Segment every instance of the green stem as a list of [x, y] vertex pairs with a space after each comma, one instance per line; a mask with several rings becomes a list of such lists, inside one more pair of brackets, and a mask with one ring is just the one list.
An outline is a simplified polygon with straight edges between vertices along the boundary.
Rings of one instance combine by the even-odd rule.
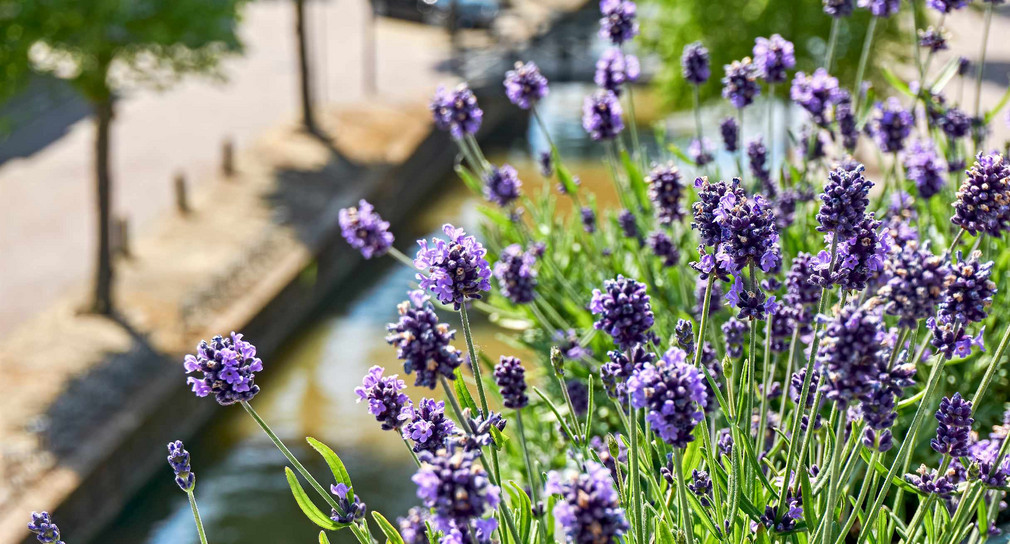
[[415, 463], [419, 468], [421, 465], [419, 459], [407, 439], [401, 436], [402, 440]]
[[861, 97], [861, 88], [869, 53], [871, 48], [878, 19], [879, 18], [874, 16], [870, 20], [867, 27], [866, 34], [857, 70], [855, 85], [853, 91], [854, 99], [854, 105], [853, 110], [858, 116]]
[[407, 256], [396, 248], [392, 246], [389, 247], [388, 253], [398, 261], [410, 269], [414, 271], [418, 270], [414, 263], [412, 259]]
[[[525, 432], [521, 409], [516, 409], [517, 433], [519, 438], [531, 493], [531, 500], [535, 506], [538, 501], [538, 491], [540, 486], [539, 482], [535, 479], [532, 463], [530, 459], [528, 448], [525, 437]], [[542, 520], [538, 520], [538, 530], [541, 538], [541, 542], [545, 544], [548, 542], [548, 537]]]
[[684, 478], [683, 453], [680, 448], [673, 448], [674, 463], [677, 475], [678, 498], [681, 512], [684, 531], [686, 535], [686, 544], [693, 544], [694, 538], [692, 523], [692, 515], [688, 505], [686, 482]]
[[878, 474], [874, 468], [876, 463], [880, 457], [880, 452], [874, 451], [871, 457], [868, 469], [861, 486], [859, 494], [853, 506], [853, 509], [836, 540], [834, 544], [843, 544], [846, 537], [857, 518], [860, 506], [865, 499], [870, 489], [874, 487], [878, 478]]
[[[827, 506], [824, 515], [824, 531], [822, 535], [822, 542], [825, 544], [832, 542], [831, 538], [833, 530], [833, 524], [836, 518], [834, 512], [839, 492], [839, 466], [841, 454], [845, 441], [844, 438], [844, 432], [847, 421], [845, 414], [839, 414], [838, 420], [835, 432], [835, 438], [830, 467], [829, 493], [827, 499]], [[812, 418], [808, 426], [813, 426]]]
[[831, 72], [839, 31], [840, 21], [840, 17], [833, 17], [831, 28], [829, 36], [829, 40], [825, 62], [825, 68], [830, 74]]
[[[631, 469], [630, 479], [635, 521], [636, 540], [638, 544], [646, 544], [644, 527], [640, 477], [640, 467], [638, 443], [638, 410], [632, 407], [630, 410], [630, 418], [629, 418], [631, 438], [631, 447], [629, 453], [631, 464], [630, 471]], [[629, 393], [629, 406], [631, 406], [630, 395]]]
[[198, 533], [201, 544], [208, 544], [208, 542], [203, 524], [195, 498], [193, 490], [191, 488], [187, 493], [192, 512]]
[[480, 365], [475, 352], [474, 343], [472, 338], [471, 329], [465, 304], [461, 304], [459, 312], [470, 359], [472, 369], [477, 387], [482, 410], [485, 417], [488, 415], [488, 404], [481, 376]]
[[[976, 88], [974, 110], [974, 117], [978, 118], [981, 111], [981, 90], [984, 71], [986, 61], [988, 40], [993, 11], [993, 2], [986, 2], [985, 20], [983, 30], [982, 43], [979, 64], [976, 71]], [[976, 137], [975, 147], [977, 152], [983, 142], [979, 142]]]

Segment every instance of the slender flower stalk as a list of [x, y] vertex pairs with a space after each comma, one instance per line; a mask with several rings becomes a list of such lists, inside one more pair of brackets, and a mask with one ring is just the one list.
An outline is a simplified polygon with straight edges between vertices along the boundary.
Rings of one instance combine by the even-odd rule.
[[197, 529], [201, 544], [208, 544], [207, 537], [194, 494], [193, 490], [188, 490], [187, 492], [188, 499]]
[[858, 113], [863, 92], [861, 88], [870, 51], [871, 50], [878, 17], [871, 17], [866, 30], [866, 36], [862, 48], [857, 70], [855, 84], [853, 88], [854, 102], [853, 111]]
[[[977, 120], [981, 113], [981, 90], [986, 60], [990, 29], [995, 2], [991, 1], [986, 1], [985, 13], [979, 62], [976, 71], [976, 81], [974, 109], [974, 116]], [[979, 138], [975, 138], [975, 153], [984, 148], [984, 140], [981, 142]]]
[[684, 529], [687, 544], [693, 544], [694, 540], [694, 533], [692, 525], [692, 513], [688, 505], [687, 492], [687, 486], [685, 485], [683, 451], [679, 448], [673, 448], [674, 463], [677, 473], [678, 498], [680, 503], [681, 519]]

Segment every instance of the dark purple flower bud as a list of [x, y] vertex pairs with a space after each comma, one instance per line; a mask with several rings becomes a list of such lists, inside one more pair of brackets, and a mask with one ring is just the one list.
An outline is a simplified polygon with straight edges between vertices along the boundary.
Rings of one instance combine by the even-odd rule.
[[729, 116], [723, 119], [720, 123], [720, 130], [724, 146], [727, 152], [733, 153], [737, 151], [739, 138], [739, 127], [735, 117]]
[[969, 4], [970, 0], [927, 0], [928, 6], [942, 13], [946, 14], [961, 9]]
[[833, 17], [838, 18], [847, 17], [851, 15], [854, 10], [854, 0], [823, 0], [823, 8], [825, 13]]
[[972, 126], [972, 121], [971, 117], [957, 107], [951, 106], [938, 118], [937, 123], [947, 136], [952, 139], [959, 139], [970, 135]]
[[662, 263], [665, 268], [676, 266], [678, 264], [680, 257], [679, 251], [671, 238], [664, 231], [657, 231], [650, 234], [647, 240], [647, 244], [655, 256], [662, 259]]
[[513, 70], [507, 71], [504, 83], [508, 100], [523, 110], [529, 109], [549, 93], [548, 80], [543, 76], [535, 63], [531, 62], [516, 62]]
[[935, 415], [938, 425], [936, 438], [929, 442], [934, 451], [956, 458], [967, 456], [969, 451], [971, 427], [975, 419], [971, 418], [972, 403], [962, 398], [960, 393], [955, 393], [953, 397], [944, 397]]
[[827, 251], [821, 251], [815, 259], [814, 264], [815, 272], [812, 282], [823, 287], [829, 287], [836, 284], [847, 290], [859, 291], [865, 289], [869, 282], [884, 273], [886, 260], [891, 248], [891, 239], [886, 233], [880, 230], [881, 223], [873, 218], [873, 214], [868, 212], [858, 225], [852, 237], [838, 243], [838, 256], [833, 270], [829, 271], [830, 257]]
[[915, 124], [913, 114], [904, 108], [896, 97], [890, 97], [884, 102], [876, 102], [871, 118], [867, 124], [868, 130], [874, 137], [881, 151], [887, 153], [895, 153], [904, 149], [905, 142]]
[[778, 34], [774, 34], [769, 38], [757, 37], [753, 51], [754, 62], [758, 66], [761, 78], [771, 84], [784, 82], [787, 78], [787, 71], [793, 68], [796, 63], [793, 44]]
[[753, 103], [755, 97], [759, 95], [761, 91], [757, 79], [759, 75], [759, 69], [748, 56], [724, 66], [725, 74], [722, 80], [723, 87], [722, 96], [729, 101], [736, 109], [741, 109]]
[[730, 193], [721, 199], [716, 214], [724, 232], [725, 240], [719, 247], [716, 260], [724, 263], [730, 273], [746, 270], [749, 265], [755, 265], [765, 272], [770, 272], [782, 264], [778, 244], [779, 237], [772, 205], [761, 195], [740, 198], [736, 193]]
[[784, 299], [786, 304], [813, 307], [820, 301], [820, 289], [810, 281], [813, 271], [813, 258], [809, 253], [801, 252], [794, 257], [789, 270], [786, 274], [785, 282], [786, 292]]
[[340, 210], [339, 215], [339, 222], [343, 236], [347, 242], [367, 259], [385, 254], [394, 241], [393, 234], [388, 231], [389, 223], [383, 220], [375, 211], [371, 204], [362, 199], [357, 208], [351, 207]]
[[946, 32], [944, 32], [931, 26], [926, 29], [918, 29], [919, 46], [933, 53], [948, 49]]
[[600, 0], [600, 9], [602, 16], [600, 20], [600, 36], [616, 45], [620, 45], [637, 35], [639, 28], [636, 18], [636, 4], [630, 0]]
[[255, 373], [263, 370], [262, 362], [256, 355], [256, 347], [242, 339], [244, 335], [233, 332], [227, 337], [215, 336], [210, 342], [200, 341], [195, 355], [187, 355], [184, 360], [185, 373], [201, 372], [201, 377], [188, 377], [187, 382], [198, 397], [205, 397], [212, 394], [222, 406], [251, 400], [261, 390], [255, 383]]
[[867, 195], [874, 183], [863, 176], [864, 166], [858, 163], [854, 168], [848, 168], [849, 165], [837, 165], [829, 174], [829, 179], [822, 194], [818, 196], [822, 203], [817, 215], [818, 224], [817, 231], [831, 233], [840, 240], [848, 239], [855, 234], [859, 223], [863, 220], [865, 210], [869, 203]]
[[440, 85], [429, 107], [436, 127], [440, 129], [449, 131], [453, 138], [459, 139], [468, 134], [475, 134], [480, 128], [484, 112], [479, 108], [475, 95], [465, 83], [461, 83], [454, 90], [450, 91]]
[[738, 358], [742, 356], [744, 344], [745, 336], [750, 326], [735, 317], [731, 317], [721, 326], [726, 344], [727, 354], [732, 358]]
[[709, 507], [712, 494], [712, 481], [708, 473], [705, 471], [694, 469], [692, 471], [692, 481], [687, 484], [688, 489], [697, 496], [700, 504], [705, 507]]
[[707, 82], [711, 74], [709, 54], [708, 50], [699, 42], [694, 42], [685, 46], [682, 53], [681, 62], [682, 72], [685, 79], [690, 83], [696, 85], [700, 85]]
[[496, 429], [500, 432], [505, 430], [507, 420], [499, 413], [490, 410], [485, 418], [484, 412], [478, 409], [475, 416], [471, 417], [470, 409], [468, 408], [463, 411], [465, 419], [462, 423], [466, 431], [458, 440], [466, 451], [474, 451], [496, 444], [492, 428]]
[[916, 488], [922, 493], [927, 495], [934, 494], [945, 499], [951, 496], [956, 490], [956, 486], [948, 479], [947, 475], [939, 475], [936, 470], [929, 470], [925, 465], [921, 465], [916, 474], [906, 474], [903, 479]]
[[538, 164], [540, 168], [540, 172], [543, 177], [549, 178], [553, 176], [554, 171], [552, 155], [550, 151], [544, 151], [538, 154]]
[[967, 171], [967, 176], [958, 190], [951, 223], [960, 226], [973, 235], [983, 232], [995, 237], [1000, 237], [1004, 231], [1010, 230], [1010, 168], [1002, 155], [998, 153], [984, 154], [980, 151], [972, 168]]
[[596, 229], [596, 216], [592, 208], [584, 207], [581, 210], [581, 217], [584, 231], [592, 235]]
[[951, 274], [943, 297], [939, 304], [938, 315], [956, 321], [963, 325], [984, 321], [993, 298], [997, 291], [996, 284], [990, 279], [994, 261], [980, 262], [981, 251], [973, 251], [967, 260], [963, 260], [959, 251], [957, 263], [951, 266]]
[[897, 13], [900, 9], [900, 0], [858, 0], [858, 6], [869, 10], [874, 17], [889, 17]]
[[520, 360], [514, 357], [502, 356], [499, 362], [494, 369], [494, 376], [502, 397], [504, 407], [514, 409], [520, 409], [528, 405], [528, 399], [526, 392], [525, 372]]
[[449, 447], [436, 453], [424, 451], [418, 454], [421, 466], [411, 480], [417, 485], [417, 494], [424, 506], [432, 510], [432, 524], [435, 530], [447, 532], [453, 529], [468, 534], [472, 531], [482, 532], [489, 537], [495, 528], [494, 519], [490, 515], [500, 502], [500, 489], [491, 483], [485, 470], [477, 462], [478, 452]]
[[[773, 311], [775, 307], [775, 296], [767, 297], [761, 289], [747, 290], [741, 288], [736, 291], [736, 305], [739, 310], [738, 318], [742, 320], [764, 320], [767, 314]], [[732, 289], [730, 293], [730, 299], [735, 294]], [[733, 286], [741, 285], [738, 280]]]
[[711, 141], [707, 138], [698, 139], [696, 138], [690, 142], [688, 149], [688, 154], [698, 167], [704, 166], [714, 160], [713, 154], [715, 147]]
[[693, 439], [692, 433], [696, 425], [703, 417], [702, 409], [707, 405], [707, 394], [698, 369], [686, 361], [686, 352], [675, 347], [667, 351], [662, 358], [654, 364], [644, 364], [637, 368], [627, 382], [628, 389], [631, 395], [631, 402], [634, 407], [647, 409], [646, 420], [661, 439], [676, 448], [685, 448]]
[[426, 240], [418, 240], [419, 249], [413, 262], [417, 268], [428, 273], [418, 273], [417, 278], [422, 289], [430, 290], [442, 304], [452, 304], [457, 311], [467, 299], [481, 299], [481, 293], [490, 290], [491, 268], [485, 259], [486, 249], [472, 236], [467, 236], [463, 230], [446, 223], [442, 229], [448, 239], [433, 238], [430, 243]]
[[889, 278], [878, 293], [885, 304], [885, 313], [899, 317], [899, 325], [913, 327], [917, 325], [919, 320], [928, 318], [934, 314], [937, 305], [943, 297], [950, 273], [949, 265], [945, 259], [935, 255], [930, 251], [928, 242], [921, 249], [917, 242], [910, 241], [898, 251], [893, 251], [890, 258], [885, 264], [885, 275]]
[[947, 317], [938, 317], [930, 317], [927, 321], [927, 328], [931, 335], [930, 342], [937, 349], [936, 353], [941, 355], [948, 360], [956, 355], [962, 359], [972, 354], [973, 347], [978, 347], [983, 353], [985, 349], [983, 337], [984, 331], [984, 326], [974, 338], [967, 333], [963, 325]]
[[430, 512], [426, 509], [418, 507], [412, 507], [408, 512], [406, 517], [401, 517], [397, 518], [397, 524], [399, 528], [399, 532], [405, 544], [429, 544], [426, 521], [430, 520], [431, 516]]
[[622, 402], [626, 402], [627, 394], [626, 382], [637, 368], [646, 363], [650, 364], [655, 362], [656, 358], [655, 354], [642, 345], [638, 344], [625, 351], [613, 350], [608, 353], [609, 361], [604, 363], [601, 367], [601, 379], [609, 396]]
[[721, 210], [721, 203], [724, 198], [731, 198], [735, 201], [747, 199], [738, 179], [734, 179], [732, 185], [722, 180], [711, 184], [707, 177], [696, 178], [694, 185], [698, 194], [698, 200], [693, 205], [693, 212], [694, 220], [691, 225], [692, 229], [698, 230], [700, 239], [704, 245], [714, 247], [723, 242], [726, 236], [720, 220]]
[[593, 544], [605, 544], [621, 537], [629, 528], [624, 511], [620, 504], [620, 498], [614, 487], [614, 478], [606, 467], [594, 461], [587, 461], [583, 466], [584, 472], [576, 474], [562, 474], [553, 470], [549, 473], [544, 491], [547, 496], [558, 495], [559, 497], [553, 509], [554, 520], [560, 524], [567, 542]]
[[518, 244], [513, 244], [506, 247], [503, 251], [500, 260], [494, 265], [494, 274], [501, 288], [502, 294], [515, 304], [527, 304], [534, 300], [537, 283], [537, 273], [534, 267], [536, 259], [531, 251], [524, 252]]
[[193, 490], [195, 486], [195, 475], [192, 471], [190, 464], [190, 455], [181, 441], [177, 440], [168, 444], [168, 461], [175, 475], [175, 481], [181, 490], [189, 492]]
[[584, 100], [582, 122], [583, 127], [593, 140], [612, 140], [623, 130], [624, 126], [621, 107], [617, 97], [612, 91], [599, 90]]
[[793, 494], [792, 490], [789, 490], [781, 517], [777, 515], [777, 508], [773, 505], [766, 505], [764, 515], [760, 517], [761, 523], [768, 529], [780, 533], [788, 532], [794, 530], [797, 523], [803, 519], [803, 507], [801, 497]]
[[357, 403], [367, 399], [369, 406], [369, 413], [379, 421], [383, 430], [398, 429], [402, 424], [400, 417], [402, 411], [410, 402], [406, 394], [401, 391], [407, 387], [402, 380], [397, 379], [397, 375], [383, 376], [384, 369], [380, 366], [376, 365], [369, 369], [363, 380], [362, 386], [358, 386], [354, 391], [358, 396]]
[[397, 357], [404, 362], [404, 371], [408, 374], [416, 372], [415, 385], [434, 389], [440, 375], [454, 380], [454, 371], [461, 363], [459, 351], [450, 344], [456, 332], [444, 323], [440, 323], [428, 296], [422, 290], [415, 290], [408, 293], [409, 300], [401, 302], [397, 307], [399, 315], [398, 322], [388, 324], [386, 341], [397, 349]]
[[838, 104], [846, 96], [839, 88], [838, 80], [822, 68], [818, 68], [813, 74], [808, 75], [803, 72], [796, 72], [790, 90], [790, 99], [809, 112], [814, 122], [823, 126], [827, 121], [827, 115], [833, 105]]
[[897, 417], [895, 406], [896, 401], [894, 392], [889, 388], [880, 386], [876, 388], [862, 398], [860, 406], [861, 413], [865, 423], [863, 443], [865, 447], [882, 452], [888, 451], [893, 445], [893, 438], [890, 430]]
[[827, 398], [844, 406], [870, 393], [877, 382], [884, 355], [881, 344], [884, 335], [883, 324], [879, 315], [863, 308], [850, 304], [840, 310], [837, 317], [830, 318], [821, 334], [821, 342], [818, 347], [816, 360], [828, 377], [822, 387], [827, 393]]
[[693, 325], [691, 321], [684, 319], [679, 319], [675, 327], [675, 335], [678, 346], [682, 349], [690, 356], [694, 355], [695, 347], [695, 343]]
[[40, 513], [36, 512], [31, 513], [32, 520], [28, 525], [29, 531], [35, 534], [38, 541], [44, 544], [65, 544], [61, 539], [60, 530], [52, 520], [48, 512], [44, 511]]
[[630, 210], [623, 209], [618, 216], [618, 223], [625, 237], [641, 242], [641, 237], [638, 228], [635, 216]]
[[507, 163], [498, 168], [491, 168], [484, 176], [484, 195], [489, 201], [502, 207], [507, 207], [519, 197], [520, 193], [521, 182], [515, 169]]
[[654, 323], [654, 315], [652, 311], [650, 298], [646, 291], [646, 285], [619, 274], [616, 279], [604, 281], [604, 290], [594, 289], [589, 307], [592, 313], [598, 316], [593, 328], [605, 332], [612, 337], [616, 346], [622, 350], [651, 340], [650, 330]]
[[942, 192], [947, 182], [946, 177], [947, 166], [939, 156], [932, 140], [914, 140], [904, 154], [904, 164], [907, 179], [915, 183], [919, 196], [927, 200], [938, 193]]
[[645, 178], [645, 182], [648, 186], [648, 195], [655, 208], [656, 217], [661, 224], [668, 225], [684, 217], [684, 211], [681, 205], [683, 197], [683, 182], [678, 168], [671, 163], [655, 165]]
[[771, 185], [771, 175], [767, 164], [768, 154], [768, 150], [760, 136], [747, 143], [747, 153], [750, 171], [753, 177], [760, 182], [763, 186], [767, 186]]
[[617, 96], [621, 95], [622, 89], [625, 84], [637, 81], [640, 75], [640, 65], [637, 57], [631, 54], [624, 54], [618, 47], [613, 47], [604, 51], [597, 63], [594, 78], [594, 82], [603, 89], [611, 91]]
[[451, 438], [458, 433], [455, 423], [445, 416], [445, 402], [423, 397], [416, 405], [408, 403], [402, 410], [398, 417], [402, 421], [401, 434], [405, 440], [411, 440], [414, 444], [412, 448], [414, 452], [428, 451], [434, 453], [446, 447]]
[[966, 75], [971, 66], [971, 61], [967, 58], [962, 56], [958, 58], [958, 69], [957, 74], [962, 77]]
[[331, 514], [330, 519], [339, 524], [350, 524], [359, 521], [364, 518], [367, 509], [365, 504], [361, 502], [357, 495], [343, 482], [331, 486], [330, 492], [336, 497], [336, 501], [339, 508], [331, 509]]

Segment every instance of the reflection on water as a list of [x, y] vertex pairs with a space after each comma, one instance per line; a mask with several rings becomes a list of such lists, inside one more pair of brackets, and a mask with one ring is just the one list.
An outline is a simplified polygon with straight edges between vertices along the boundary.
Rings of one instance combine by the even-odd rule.
[[[388, 258], [382, 272], [344, 291], [357, 295], [351, 300], [334, 301], [331, 312], [298, 335], [271, 361], [266, 361], [261, 394], [254, 400], [255, 407], [316, 476], [329, 474], [323, 462], [301, 439], [311, 435], [334, 447], [342, 457], [364, 502], [393, 519], [417, 503], [411, 478], [415, 467], [396, 433], [382, 431], [363, 405], [356, 404], [354, 390], [369, 367], [377, 363], [394, 371], [399, 365], [393, 349], [385, 341], [385, 325], [396, 318], [396, 307], [413, 281], [413, 273]], [[318, 530], [298, 512], [283, 476], [284, 458], [239, 407], [219, 408], [216, 421], [188, 444], [197, 478], [197, 496], [209, 538], [215, 544], [269, 544], [316, 541]], [[198, 542], [185, 494], [175, 488], [168, 465], [94, 542], [152, 544], [190, 544]], [[578, 121], [585, 86], [568, 85], [552, 87], [551, 99], [542, 105], [545, 118], [571, 169], [582, 178], [584, 185], [601, 194], [600, 202], [616, 201], [606, 168], [599, 163], [599, 145], [587, 141]], [[416, 236], [435, 232], [444, 222], [452, 222], [474, 232], [479, 218], [474, 199], [455, 178], [445, 182], [446, 191], [417, 214], [410, 231]], [[528, 189], [538, 187], [542, 179], [529, 159], [529, 148], [544, 149], [539, 133], [533, 129], [529, 139], [516, 142], [514, 149], [500, 151], [491, 157], [493, 162], [507, 161], [517, 167]], [[495, 338], [496, 330], [477, 319], [474, 337], [484, 352], [494, 360], [509, 349]], [[345, 531], [329, 536], [333, 544], [354, 542], [351, 534]], [[442, 318], [459, 328], [456, 316], [443, 311]], [[409, 392], [415, 401], [429, 392], [412, 388]], [[458, 347], [464, 350], [461, 331], [457, 338]], [[400, 240], [411, 239], [401, 232]]]

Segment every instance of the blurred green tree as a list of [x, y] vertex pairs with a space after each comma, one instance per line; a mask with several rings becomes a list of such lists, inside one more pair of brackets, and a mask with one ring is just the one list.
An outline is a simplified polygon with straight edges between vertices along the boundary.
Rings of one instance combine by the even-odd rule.
[[24, 85], [33, 74], [46, 74], [65, 80], [91, 104], [95, 125], [94, 156], [98, 238], [91, 311], [105, 315], [113, 313], [113, 265], [111, 255], [110, 223], [112, 178], [110, 170], [110, 126], [113, 121], [115, 98], [118, 90], [139, 85], [167, 87], [186, 74], [197, 73], [221, 76], [217, 69], [222, 56], [242, 51], [237, 29], [243, 0], [0, 0], [0, 97], [10, 96]]
[[[810, 72], [823, 64], [833, 19], [824, 13], [821, 0], [644, 0], [642, 43], [648, 50], [658, 55], [663, 62], [656, 81], [666, 107], [674, 109], [688, 109], [692, 107], [691, 89], [681, 75], [680, 59], [684, 45], [699, 40], [711, 51], [712, 78], [700, 88], [702, 100], [720, 95], [724, 64], [751, 54], [755, 38], [778, 33], [795, 44], [798, 70]], [[858, 9], [851, 17], [841, 19], [832, 74], [839, 78], [840, 86], [852, 88], [870, 14], [864, 9]], [[911, 55], [913, 44], [907, 33], [913, 21], [894, 17], [878, 22], [867, 75], [877, 73], [871, 68], [907, 58]], [[786, 97], [789, 90], [779, 88], [775, 93], [780, 97]]]

